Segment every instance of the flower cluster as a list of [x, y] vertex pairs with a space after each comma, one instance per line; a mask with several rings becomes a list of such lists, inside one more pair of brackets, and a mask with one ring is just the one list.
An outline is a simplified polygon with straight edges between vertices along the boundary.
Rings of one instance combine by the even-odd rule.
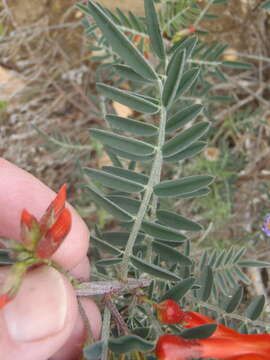
[[262, 231], [268, 236], [270, 236], [270, 214], [267, 214], [267, 217], [264, 223], [263, 222]]
[[56, 197], [51, 203], [44, 214], [39, 221], [25, 209], [22, 210], [21, 217], [21, 242], [7, 239], [0, 239], [0, 244], [9, 250], [11, 258], [15, 260], [15, 264], [11, 268], [10, 272], [5, 280], [0, 296], [0, 309], [14, 298], [19, 288], [25, 273], [31, 266], [49, 262], [45, 260], [50, 258], [60, 245], [70, 230], [71, 226], [71, 212], [65, 207], [66, 195], [66, 185], [63, 185], [59, 191]]
[[[217, 324], [217, 327], [213, 334], [207, 339], [186, 339], [182, 337], [170, 334], [165, 334], [159, 337], [155, 348], [156, 355], [159, 360], [186, 360], [194, 358], [209, 358], [233, 360], [269, 360], [270, 354], [270, 334], [242, 334], [221, 324]], [[159, 304], [153, 304], [157, 310], [157, 314], [160, 321], [165, 324], [180, 324], [186, 328], [190, 328], [210, 323], [215, 323], [215, 320], [208, 317], [197, 312], [187, 311], [183, 311], [175, 301], [171, 300], [166, 300]]]

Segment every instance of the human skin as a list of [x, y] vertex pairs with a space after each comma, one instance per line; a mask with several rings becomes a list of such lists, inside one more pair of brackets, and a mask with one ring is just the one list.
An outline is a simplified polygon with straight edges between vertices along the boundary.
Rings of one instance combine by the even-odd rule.
[[[82, 345], [85, 336], [85, 332], [82, 319], [78, 311], [77, 299], [74, 290], [68, 280], [61, 274], [53, 268], [45, 266], [41, 266], [28, 272], [25, 277], [18, 293], [15, 298], [0, 311], [0, 348], [1, 360], [79, 360]], [[20, 221], [21, 211], [25, 208], [38, 219], [42, 216], [49, 204], [57, 196], [54, 192], [32, 175], [5, 160], [0, 157], [0, 236], [20, 241]], [[88, 280], [90, 275], [90, 266], [86, 256], [89, 244], [89, 232], [84, 222], [72, 207], [67, 204], [72, 214], [72, 227], [64, 241], [51, 258], [81, 280]], [[97, 339], [100, 333], [101, 321], [99, 310], [93, 301], [89, 299], [82, 299], [82, 304], [88, 317], [93, 335]], [[0, 267], [0, 289], [10, 267]]]

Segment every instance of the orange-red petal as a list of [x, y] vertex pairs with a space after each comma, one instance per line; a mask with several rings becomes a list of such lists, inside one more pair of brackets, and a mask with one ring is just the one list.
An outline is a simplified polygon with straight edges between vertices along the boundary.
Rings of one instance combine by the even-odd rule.
[[25, 209], [23, 209], [21, 215], [21, 238], [22, 242], [29, 250], [33, 250], [35, 246], [38, 242], [40, 240], [41, 234], [39, 224], [36, 218], [32, 215]]
[[0, 309], [4, 307], [12, 298], [9, 293], [10, 292], [7, 292], [1, 295], [0, 296]]
[[[216, 321], [198, 312], [186, 311], [187, 312], [183, 312], [182, 323], [180, 324], [187, 328], [190, 328], [202, 325], [209, 323], [216, 323]], [[221, 324], [216, 324], [218, 325], [215, 332], [210, 336], [213, 337], [234, 337], [240, 335], [237, 331], [225, 326]]]
[[201, 355], [201, 348], [199, 344], [195, 341], [187, 340], [181, 337], [169, 334], [166, 334], [159, 337], [156, 347], [155, 352], [158, 360], [184, 360], [194, 358], [199, 358]]
[[66, 194], [66, 184], [64, 184], [60, 189], [55, 198], [51, 203], [47, 209], [45, 213], [40, 220], [39, 225], [40, 223], [41, 230], [44, 235], [50, 227], [51, 228], [64, 209], [65, 208]]
[[45, 258], [49, 258], [58, 248], [70, 230], [71, 226], [71, 214], [69, 209], [64, 209], [56, 221], [50, 229], [46, 233], [42, 238], [38, 244], [35, 252], [38, 257]]

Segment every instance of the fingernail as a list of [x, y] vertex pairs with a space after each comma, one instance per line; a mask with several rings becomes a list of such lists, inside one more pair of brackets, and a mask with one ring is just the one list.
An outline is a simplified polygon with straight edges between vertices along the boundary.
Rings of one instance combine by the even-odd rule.
[[67, 313], [67, 306], [68, 302], [66, 285], [63, 278], [58, 271], [50, 267], [42, 266], [29, 272], [24, 280], [20, 289], [14, 300], [3, 309], [4, 316], [9, 334], [14, 341], [29, 342], [39, 340], [55, 334], [62, 330], [64, 326]]

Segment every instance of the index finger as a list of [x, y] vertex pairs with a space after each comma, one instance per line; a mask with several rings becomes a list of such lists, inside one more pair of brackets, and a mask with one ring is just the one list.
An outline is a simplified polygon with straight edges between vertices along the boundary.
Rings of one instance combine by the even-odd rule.
[[[0, 157], [0, 211], [1, 215], [0, 220], [0, 236], [20, 241], [20, 221], [21, 211], [25, 208], [39, 220], [50, 203], [57, 194], [32, 175]], [[86, 225], [72, 206], [67, 203], [67, 207], [70, 209], [72, 216], [72, 225], [69, 233], [61, 245], [51, 258], [56, 261], [65, 268], [71, 269], [80, 263], [86, 256], [89, 244], [89, 232]]]

